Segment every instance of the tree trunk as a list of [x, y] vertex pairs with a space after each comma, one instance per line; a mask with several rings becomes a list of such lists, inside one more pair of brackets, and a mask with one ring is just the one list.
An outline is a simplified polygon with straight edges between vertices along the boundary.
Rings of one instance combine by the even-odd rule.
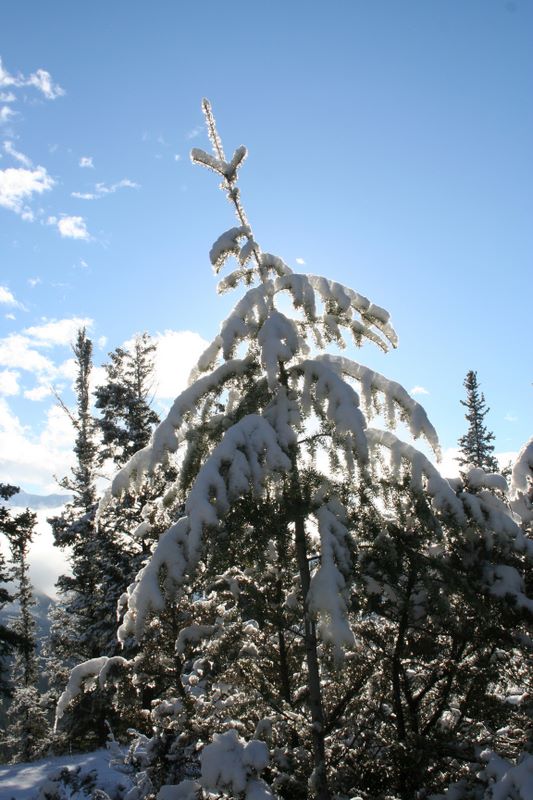
[[301, 513], [296, 515], [295, 524], [295, 535], [296, 555], [302, 588], [304, 615], [304, 639], [308, 672], [309, 704], [311, 714], [314, 763], [314, 786], [317, 800], [330, 800], [330, 794], [327, 781], [324, 735], [324, 716], [321, 691], [315, 626], [308, 612], [307, 601], [310, 584], [310, 576], [305, 535], [304, 519]]

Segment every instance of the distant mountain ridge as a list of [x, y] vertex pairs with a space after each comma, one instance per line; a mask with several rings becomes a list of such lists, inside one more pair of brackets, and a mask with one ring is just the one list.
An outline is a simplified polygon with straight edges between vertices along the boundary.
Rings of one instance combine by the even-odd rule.
[[44, 495], [32, 494], [25, 491], [21, 490], [7, 501], [3, 501], [3, 504], [9, 507], [16, 507], [36, 509], [56, 508], [64, 505], [72, 499], [72, 495], [64, 494], [54, 494]]

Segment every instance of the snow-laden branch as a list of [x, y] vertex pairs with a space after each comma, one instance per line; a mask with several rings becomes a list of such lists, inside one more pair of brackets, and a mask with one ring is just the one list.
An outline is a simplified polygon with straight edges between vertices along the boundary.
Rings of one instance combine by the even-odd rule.
[[157, 426], [148, 445], [134, 454], [130, 460], [117, 472], [112, 481], [110, 489], [104, 494], [99, 507], [99, 515], [103, 512], [112, 496], [119, 496], [132, 485], [140, 485], [145, 474], [151, 474], [155, 467], [163, 463], [168, 453], [175, 452], [185, 437], [182, 427], [187, 415], [194, 411], [201, 399], [211, 392], [221, 391], [225, 384], [236, 377], [244, 374], [250, 366], [250, 360], [235, 359], [225, 362], [211, 373], [198, 379], [176, 398], [166, 418]]
[[512, 493], [516, 495], [519, 492], [526, 494], [533, 488], [533, 436], [523, 447], [520, 451], [512, 471], [511, 487]]
[[331, 499], [321, 504], [314, 514], [317, 520], [320, 538], [320, 564], [312, 577], [307, 601], [310, 612], [318, 617], [317, 632], [323, 641], [332, 644], [337, 659], [342, 656], [344, 648], [354, 646], [355, 640], [348, 619], [347, 605], [344, 595], [346, 583], [345, 578], [351, 571], [351, 558], [347, 545], [348, 533], [345, 509], [338, 500]]
[[103, 688], [107, 679], [110, 669], [115, 666], [120, 666], [127, 667], [130, 663], [129, 661], [120, 656], [107, 657], [103, 656], [89, 660], [78, 665], [72, 669], [66, 688], [60, 696], [57, 703], [54, 730], [57, 730], [58, 724], [66, 709], [75, 698], [80, 695], [84, 687], [97, 684]]
[[533, 540], [526, 536], [513, 518], [511, 509], [490, 489], [483, 489], [475, 493], [468, 491], [469, 485], [460, 478], [451, 480], [446, 480], [423, 454], [410, 445], [400, 440], [391, 432], [368, 428], [366, 432], [369, 448], [383, 447], [387, 449], [390, 455], [390, 467], [395, 480], [400, 479], [402, 466], [407, 466], [411, 487], [416, 491], [427, 493], [431, 499], [434, 509], [439, 513], [452, 516], [462, 527], [473, 521], [486, 532], [487, 545], [491, 547], [496, 541], [499, 546], [512, 552], [524, 554], [529, 558], [533, 558]]
[[384, 402], [387, 421], [390, 426], [394, 427], [396, 423], [396, 414], [398, 410], [400, 419], [408, 424], [412, 436], [415, 440], [423, 434], [439, 459], [441, 454], [440, 447], [436, 430], [430, 422], [423, 407], [411, 397], [405, 389], [398, 383], [356, 362], [344, 357], [325, 354], [317, 356], [317, 360], [328, 365], [333, 369], [358, 381], [361, 388], [361, 394], [366, 414], [371, 417], [374, 410], [374, 399], [376, 395], [380, 395]]
[[463, 506], [450, 484], [438, 471], [425, 455], [412, 446], [400, 440], [392, 432], [368, 428], [366, 432], [368, 442], [371, 449], [382, 447], [386, 448], [390, 455], [390, 465], [394, 479], [399, 480], [402, 466], [407, 464], [412, 488], [420, 492], [427, 492], [431, 499], [433, 507], [440, 513], [452, 515], [461, 525], [467, 522]]
[[365, 464], [369, 458], [365, 431], [366, 423], [363, 415], [359, 408], [359, 398], [357, 392], [333, 369], [326, 363], [315, 360], [304, 360], [290, 369], [291, 377], [303, 376], [303, 386], [301, 392], [301, 406], [303, 415], [308, 417], [313, 407], [313, 399], [324, 409], [326, 417], [333, 427], [335, 438], [344, 450], [347, 467], [353, 471], [354, 462]]
[[[327, 305], [332, 302], [336, 304], [338, 308], [346, 313], [351, 310], [360, 314], [362, 319], [380, 330], [393, 347], [397, 346], [398, 338], [390, 322], [390, 314], [384, 309], [369, 301], [366, 297], [343, 285], [320, 276], [308, 275], [309, 282], [319, 294], [323, 302]], [[383, 342], [384, 349], [388, 349], [387, 345]]]
[[533, 525], [533, 436], [524, 446], [519, 453], [512, 472], [511, 489], [511, 505], [514, 511], [520, 518], [525, 527]]
[[[216, 240], [211, 249], [209, 254], [211, 263], [216, 274], [221, 269], [227, 259], [232, 255], [238, 258], [241, 264], [245, 263], [248, 258], [241, 257], [242, 250], [240, 242], [242, 238], [247, 238], [247, 245], [254, 241], [251, 237], [251, 232], [249, 226], [238, 226], [230, 229], [226, 231]], [[252, 247], [256, 244], [253, 243]]]
[[199, 148], [193, 148], [191, 151], [191, 158], [192, 162], [204, 166], [218, 174], [230, 183], [236, 180], [238, 169], [247, 157], [247, 150], [245, 146], [241, 146], [236, 149], [230, 163], [224, 160], [216, 157]]
[[[194, 375], [211, 368], [221, 352], [224, 359], [230, 358], [238, 345], [244, 341], [255, 341], [269, 316], [277, 312], [274, 306], [276, 295], [287, 291], [296, 310], [302, 309], [308, 324], [327, 340], [335, 339], [341, 346], [345, 345], [341, 330], [342, 326], [349, 329], [358, 341], [364, 336], [384, 349], [388, 349], [387, 339], [395, 348], [398, 339], [389, 321], [389, 313], [372, 303], [366, 298], [345, 286], [318, 276], [292, 273], [282, 261], [268, 254], [262, 254], [260, 261], [265, 272], [262, 283], [247, 290], [223, 322], [219, 334], [210, 345], [200, 360]], [[224, 234], [215, 244], [215, 257], [224, 247], [237, 255], [238, 247], [237, 238], [241, 229], [235, 228]], [[222, 290], [236, 284], [246, 274], [246, 270], [239, 270], [231, 275], [220, 285]], [[279, 274], [274, 280], [268, 279], [266, 273], [267, 267]], [[321, 301], [324, 307], [322, 314], [317, 312], [317, 299]], [[307, 347], [302, 340], [299, 349], [306, 351]]]
[[[132, 633], [140, 640], [148, 614], [164, 610], [166, 603], [166, 595], [173, 598], [185, 579], [186, 574], [194, 570], [200, 557], [204, 529], [216, 529], [234, 501], [251, 491], [260, 495], [267, 479], [279, 473], [290, 471], [291, 461], [279, 444], [275, 430], [265, 418], [254, 413], [243, 418], [229, 429], [200, 469], [190, 491], [185, 507], [185, 515], [161, 536], [148, 564], [139, 572], [133, 584], [128, 588], [126, 600], [128, 608], [118, 634], [122, 642]], [[164, 587], [159, 584], [162, 573], [165, 577]]]

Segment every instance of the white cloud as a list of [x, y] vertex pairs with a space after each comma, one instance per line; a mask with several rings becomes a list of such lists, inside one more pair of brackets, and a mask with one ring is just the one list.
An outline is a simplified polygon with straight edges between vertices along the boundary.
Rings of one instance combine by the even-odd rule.
[[7, 287], [0, 285], [0, 304], [4, 304], [21, 308], [21, 305], [15, 298], [12, 293]]
[[15, 149], [13, 144], [10, 140], [4, 141], [4, 151], [13, 158], [21, 163], [26, 167], [30, 168], [32, 165], [31, 159], [22, 153]]
[[180, 161], [182, 157], [181, 156], [180, 154], [175, 154], [174, 156], [174, 160], [178, 162], [179, 161]]
[[9, 313], [5, 314], [5, 319], [11, 320], [15, 320], [16, 318], [16, 316], [12, 313]]
[[[54, 546], [54, 540], [51, 527], [47, 520], [61, 513], [62, 507], [55, 508], [37, 510], [37, 523], [35, 529], [35, 535], [30, 546], [28, 557], [30, 579], [34, 587], [52, 598], [56, 598], [55, 584], [59, 575], [70, 574], [70, 571], [65, 552], [59, 548]], [[51, 492], [64, 494], [65, 490], [55, 485]]]
[[52, 375], [56, 372], [53, 362], [35, 349], [34, 344], [28, 337], [17, 333], [14, 333], [0, 340], [0, 366], [16, 369], [20, 369], [34, 373], [44, 373], [48, 375]]
[[88, 240], [90, 237], [89, 233], [87, 229], [85, 220], [80, 216], [65, 216], [57, 220], [53, 218], [56, 223], [61, 236], [64, 238], [71, 238], [75, 239]]
[[102, 349], [106, 346], [107, 342], [107, 337], [105, 336], [100, 336], [97, 341], [97, 344], [100, 349]]
[[47, 99], [55, 99], [65, 94], [64, 89], [58, 84], [54, 83], [49, 72], [39, 68], [35, 73], [32, 73], [24, 84], [28, 86], [33, 86], [42, 92]]
[[414, 386], [410, 391], [411, 396], [412, 395], [429, 395], [430, 393], [425, 387], [421, 386]]
[[510, 422], [514, 422], [518, 421], [518, 417], [510, 412], [509, 412], [505, 415], [504, 420]]
[[12, 411], [4, 398], [0, 398], [0, 481], [11, 483], [27, 490], [43, 493], [59, 491], [54, 476], [60, 478], [67, 474], [73, 461], [73, 452], [74, 432], [67, 414], [56, 405], [47, 410], [44, 429], [40, 434], [36, 434], [27, 426], [23, 426], [18, 418]]
[[13, 102], [16, 100], [16, 96], [13, 92], [9, 91], [10, 92], [0, 92], [0, 102], [9, 103]]
[[0, 395], [11, 396], [19, 394], [20, 388], [18, 383], [19, 373], [8, 370], [0, 371]]
[[42, 283], [42, 281], [40, 277], [36, 277], [34, 278], [28, 278], [28, 283], [31, 288], [35, 288], [38, 284]]
[[46, 384], [42, 384], [32, 389], [24, 391], [24, 397], [30, 400], [39, 402], [50, 396], [52, 393], [52, 387]]
[[304, 259], [300, 257], [299, 257], [295, 259], [295, 260], [298, 265], [305, 265], [305, 263], [306, 263]]
[[118, 181], [118, 182], [109, 186], [103, 183], [97, 183], [94, 192], [72, 192], [70, 196], [84, 200], [95, 200], [109, 194], [112, 194], [122, 188], [140, 188], [139, 184], [136, 183], [127, 178]]
[[29, 220], [33, 219], [33, 215], [30, 209], [25, 205], [25, 201], [30, 200], [33, 194], [40, 194], [52, 188], [55, 182], [48, 174], [44, 167], [39, 166], [32, 170], [21, 168], [8, 168], [0, 171], [0, 205], [16, 213]]
[[20, 73], [15, 76], [10, 74], [3, 66], [1, 58], [0, 59], [0, 87], [20, 87], [29, 86], [38, 89], [48, 99], [55, 99], [65, 94], [65, 91], [59, 85], [54, 83], [49, 72], [43, 69], [38, 69], [28, 77], [26, 77]]
[[84, 318], [74, 317], [58, 320], [53, 320], [45, 321], [43, 325], [27, 327], [23, 332], [26, 335], [37, 340], [36, 344], [40, 344], [46, 346], [69, 345], [75, 340], [77, 333], [80, 328], [85, 328], [89, 329], [93, 324], [92, 318]]
[[16, 112], [12, 110], [9, 106], [2, 106], [0, 109], [0, 124], [8, 122], [11, 119], [16, 115]]
[[81, 156], [79, 163], [80, 168], [94, 168], [93, 159], [92, 157], [85, 156]]
[[157, 347], [155, 365], [155, 375], [154, 390], [157, 400], [165, 400], [174, 399], [187, 385], [187, 380], [191, 370], [208, 344], [197, 332], [166, 330], [162, 333], [158, 333], [154, 338]]

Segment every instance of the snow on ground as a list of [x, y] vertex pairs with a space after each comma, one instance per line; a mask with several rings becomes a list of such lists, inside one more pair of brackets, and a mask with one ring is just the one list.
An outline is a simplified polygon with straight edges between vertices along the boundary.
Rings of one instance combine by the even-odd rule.
[[112, 757], [109, 751], [102, 749], [95, 752], [55, 757], [29, 763], [24, 763], [13, 765], [0, 765], [0, 800], [36, 800], [40, 788], [47, 779], [58, 774], [64, 767], [73, 768], [81, 767], [83, 775], [95, 770], [98, 775], [97, 787], [111, 794], [119, 784], [129, 788], [131, 783], [128, 777], [109, 764]]

